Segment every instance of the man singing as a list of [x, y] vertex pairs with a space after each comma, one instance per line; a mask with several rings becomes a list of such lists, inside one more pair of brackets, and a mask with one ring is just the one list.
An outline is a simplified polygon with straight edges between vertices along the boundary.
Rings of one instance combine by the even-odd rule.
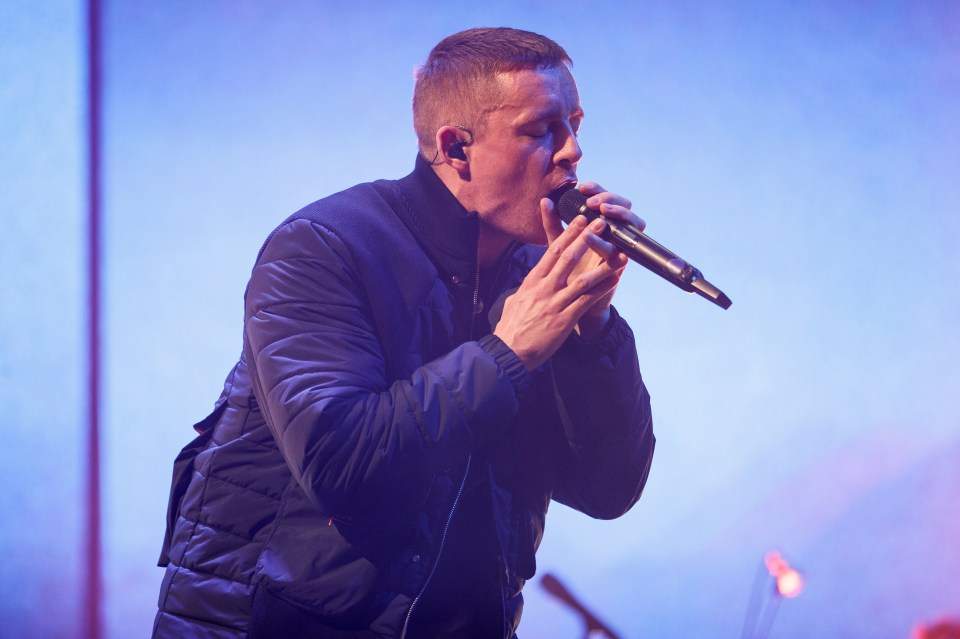
[[[595, 518], [618, 518], [638, 500], [647, 476], [654, 447], [648, 395], [641, 381], [633, 333], [610, 304], [627, 260], [602, 238], [604, 221], [576, 218], [564, 229], [547, 195], [575, 183], [581, 151], [576, 137], [583, 115], [567, 52], [545, 36], [507, 28], [483, 28], [454, 34], [436, 45], [416, 77], [413, 107], [419, 150], [413, 172], [401, 179], [362, 184], [307, 206], [284, 221], [263, 244], [246, 291], [243, 351], [212, 414], [194, 427], [201, 433], [176, 460], [162, 564], [166, 569], [153, 636], [167, 638], [315, 637], [354, 638], [513, 637], [520, 620], [523, 583], [535, 575], [535, 557], [551, 498]], [[588, 205], [606, 217], [643, 227], [627, 199], [581, 182]]]

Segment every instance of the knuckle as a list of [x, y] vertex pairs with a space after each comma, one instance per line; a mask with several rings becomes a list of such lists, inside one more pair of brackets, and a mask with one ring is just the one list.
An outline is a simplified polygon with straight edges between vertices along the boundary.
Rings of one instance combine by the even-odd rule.
[[577, 257], [573, 249], [569, 248], [559, 254], [559, 259], [567, 263], [571, 263], [575, 261]]

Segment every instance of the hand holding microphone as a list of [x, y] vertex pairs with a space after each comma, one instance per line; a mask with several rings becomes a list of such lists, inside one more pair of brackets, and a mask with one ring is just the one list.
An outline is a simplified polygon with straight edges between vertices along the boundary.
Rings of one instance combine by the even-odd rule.
[[[725, 294], [705, 279], [700, 271], [643, 233], [643, 229], [624, 220], [617, 220], [605, 217], [606, 229], [601, 236], [630, 258], [676, 286], [686, 291], [696, 293], [724, 309], [728, 309], [732, 302]], [[550, 196], [561, 219], [568, 224], [579, 215], [583, 215], [590, 221], [602, 216], [600, 212], [587, 206], [587, 197], [572, 184], [567, 184], [553, 192]]]
[[[553, 203], [544, 197], [540, 202], [542, 220], [548, 248], [522, 281], [518, 289], [505, 300], [502, 313], [492, 332], [517, 354], [528, 370], [534, 370], [552, 356], [574, 329], [588, 342], [598, 338], [610, 317], [610, 303], [628, 259], [611, 244], [600, 237], [606, 227], [603, 219], [590, 222], [580, 215], [565, 227], [555, 213]], [[615, 194], [604, 194], [604, 198], [627, 202]]]
[[601, 201], [605, 215], [585, 205], [588, 197], [570, 182], [541, 200], [541, 211], [548, 249], [514, 294], [506, 299], [501, 317], [493, 332], [517, 354], [528, 370], [534, 370], [552, 356], [574, 328], [588, 342], [600, 336], [610, 317], [610, 305], [628, 257], [638, 262], [682, 289], [700, 294], [723, 308], [730, 307], [730, 300], [703, 278], [699, 271], [643, 234], [643, 222], [632, 213], [629, 200], [591, 183], [582, 184], [580, 188]]

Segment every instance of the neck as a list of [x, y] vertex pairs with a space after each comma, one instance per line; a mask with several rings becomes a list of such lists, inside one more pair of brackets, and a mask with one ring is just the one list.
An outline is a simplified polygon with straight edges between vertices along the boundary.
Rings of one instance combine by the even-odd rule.
[[481, 267], [487, 267], [497, 262], [514, 238], [484, 223], [484, 214], [471, 195], [469, 180], [465, 180], [451, 167], [445, 164], [441, 164], [431, 167], [447, 188], [467, 211], [476, 211], [480, 218], [480, 230], [478, 252], [479, 263]]

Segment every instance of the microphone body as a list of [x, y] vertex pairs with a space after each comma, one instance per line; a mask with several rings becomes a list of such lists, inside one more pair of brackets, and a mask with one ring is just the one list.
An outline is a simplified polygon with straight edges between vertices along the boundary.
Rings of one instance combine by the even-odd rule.
[[[664, 247], [633, 225], [622, 221], [604, 218], [607, 227], [602, 236], [630, 258], [674, 285], [688, 292], [696, 293], [724, 309], [728, 309], [732, 302], [724, 293], [707, 281], [699, 270]], [[590, 221], [600, 216], [599, 212], [586, 206], [587, 197], [570, 184], [566, 188], [554, 192], [549, 196], [556, 206], [561, 219], [568, 224], [578, 215], [583, 215]]]

